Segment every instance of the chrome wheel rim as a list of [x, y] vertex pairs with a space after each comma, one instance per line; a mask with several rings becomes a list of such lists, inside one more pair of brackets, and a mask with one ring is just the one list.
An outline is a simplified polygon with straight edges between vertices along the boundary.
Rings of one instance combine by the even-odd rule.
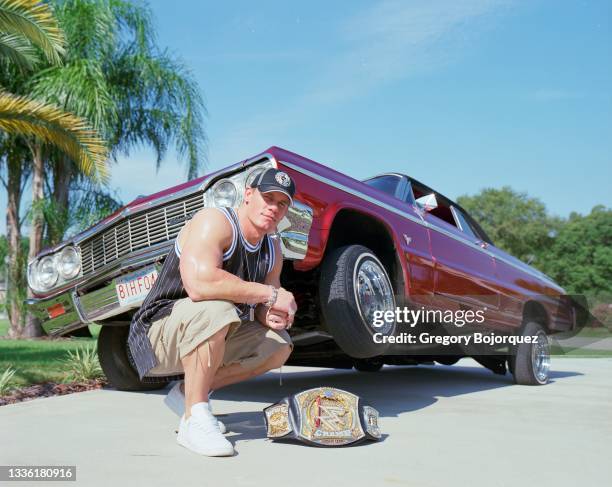
[[368, 259], [363, 259], [356, 267], [354, 275], [354, 283], [355, 295], [360, 315], [370, 333], [381, 333], [385, 335], [390, 334], [394, 329], [395, 325], [395, 321], [389, 322], [385, 322], [380, 326], [374, 326], [374, 313], [377, 311], [395, 311], [395, 300], [393, 290], [389, 279], [385, 270], [380, 263], [370, 258]]
[[532, 352], [531, 356], [532, 362], [532, 366], [535, 376], [539, 383], [544, 383], [548, 380], [550, 367], [550, 350], [548, 338], [544, 332], [541, 331], [537, 333], [537, 341], [532, 346]]

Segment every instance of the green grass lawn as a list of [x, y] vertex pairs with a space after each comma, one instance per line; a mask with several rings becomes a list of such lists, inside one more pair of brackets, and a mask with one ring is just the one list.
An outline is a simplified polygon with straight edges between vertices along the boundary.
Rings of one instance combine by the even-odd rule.
[[612, 331], [605, 327], [599, 327], [597, 328], [584, 328], [577, 333], [576, 337], [600, 338], [608, 338], [612, 337]]
[[[95, 346], [100, 326], [90, 326], [93, 338], [75, 338], [55, 340], [4, 340], [0, 339], [0, 376], [9, 366], [17, 370], [10, 383], [14, 387], [20, 387], [48, 381], [60, 382], [65, 381], [66, 369], [62, 362], [68, 357], [67, 352]], [[8, 320], [0, 320], [0, 337], [8, 334]]]
[[[551, 349], [551, 354], [559, 357], [578, 358], [589, 358], [612, 357], [612, 350], [599, 350], [591, 348], [582, 347], [574, 348], [552, 346]], [[583, 328], [573, 337], [580, 338], [601, 339], [612, 338], [612, 334], [608, 328], [602, 327], [596, 328]], [[597, 342], [595, 340], [592, 346], [595, 346]]]
[[577, 348], [568, 350], [553, 346], [551, 349], [551, 355], [554, 355], [555, 357], [582, 358], [608, 358], [612, 357], [612, 351], [608, 350], [601, 350], [582, 348]]

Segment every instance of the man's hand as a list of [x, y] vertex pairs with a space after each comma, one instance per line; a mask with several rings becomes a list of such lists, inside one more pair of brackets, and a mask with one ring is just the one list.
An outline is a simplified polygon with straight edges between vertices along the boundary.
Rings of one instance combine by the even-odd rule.
[[293, 318], [297, 310], [297, 306], [296, 302], [292, 293], [288, 291], [281, 287], [279, 287], [276, 301], [271, 308], [271, 310], [281, 313], [286, 315], [289, 322], [291, 323], [293, 322]]
[[265, 318], [265, 325], [272, 329], [277, 330], [282, 330], [288, 328], [287, 314], [279, 311], [274, 311], [273, 309], [269, 309], [266, 313]]
[[263, 305], [258, 305], [255, 312], [257, 321], [263, 325], [276, 330], [288, 329], [291, 325], [288, 321], [288, 315], [280, 311], [269, 308]]

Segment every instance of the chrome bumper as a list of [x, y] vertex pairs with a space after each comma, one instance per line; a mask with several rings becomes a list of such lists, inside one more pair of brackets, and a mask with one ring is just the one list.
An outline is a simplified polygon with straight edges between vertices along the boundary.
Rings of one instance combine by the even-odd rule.
[[[41, 325], [47, 334], [51, 336], [58, 336], [68, 333], [86, 325], [107, 319], [138, 307], [142, 304], [142, 300], [126, 306], [121, 306], [115, 289], [116, 278], [106, 286], [81, 296], [72, 290], [51, 298], [43, 299], [28, 299], [26, 303], [30, 312], [41, 320]], [[49, 309], [62, 304], [64, 312], [58, 316], [50, 318]]]

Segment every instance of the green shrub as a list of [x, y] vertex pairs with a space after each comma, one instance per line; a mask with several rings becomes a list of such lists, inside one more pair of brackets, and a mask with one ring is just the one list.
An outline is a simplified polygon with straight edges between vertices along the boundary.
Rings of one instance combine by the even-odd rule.
[[16, 372], [16, 370], [9, 366], [0, 376], [0, 396], [8, 393], [11, 388], [9, 384], [12, 378]]
[[65, 379], [73, 381], [85, 381], [103, 377], [103, 373], [98, 360], [97, 351], [95, 346], [73, 351], [67, 351], [68, 358], [62, 362], [67, 370]]

